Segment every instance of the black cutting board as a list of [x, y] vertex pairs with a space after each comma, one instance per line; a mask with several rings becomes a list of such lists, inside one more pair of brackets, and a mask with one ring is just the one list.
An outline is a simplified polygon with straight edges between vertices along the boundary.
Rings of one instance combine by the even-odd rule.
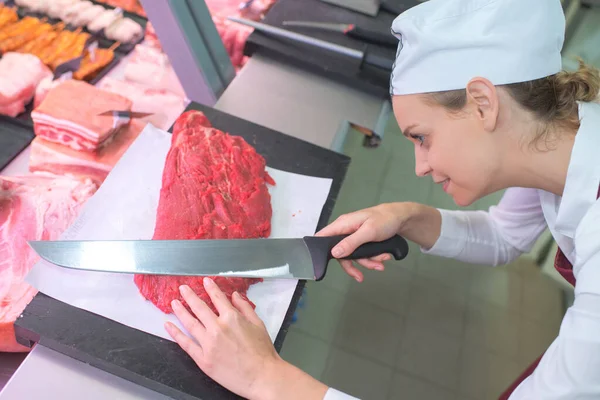
[[[255, 53], [303, 68], [359, 89], [383, 96], [389, 96], [389, 74], [373, 67], [360, 65], [360, 61], [303, 44], [298, 44], [290, 40], [275, 37], [256, 30], [248, 37], [244, 52], [248, 57]], [[278, 0], [261, 22], [357, 50], [368, 51], [393, 60], [397, 49], [367, 43], [345, 36], [343, 33], [283, 26], [284, 20], [299, 20], [323, 22], [351, 23], [363, 28], [391, 34], [391, 26], [396, 15], [381, 10], [375, 18], [348, 9], [317, 0]], [[418, 0], [387, 0], [391, 4], [404, 5], [407, 9], [418, 4]]]
[[[15, 324], [18, 340], [24, 344], [31, 345], [36, 342], [54, 350], [128, 380], [176, 399], [229, 399], [238, 398], [203, 374], [189, 357], [173, 342], [148, 334], [86, 311], [73, 307], [42, 294], [38, 294], [27, 307]], [[333, 179], [332, 186], [319, 220], [318, 230], [326, 225], [330, 217], [350, 160], [343, 155], [193, 102], [188, 108], [203, 111], [214, 126], [231, 134], [241, 136], [266, 158], [268, 166], [289, 172]], [[289, 308], [275, 342], [276, 350], [280, 350], [289, 327], [305, 282], [299, 281]]]
[[35, 136], [31, 126], [26, 123], [4, 116], [0, 115], [0, 171], [6, 167], [14, 158], [28, 146]]

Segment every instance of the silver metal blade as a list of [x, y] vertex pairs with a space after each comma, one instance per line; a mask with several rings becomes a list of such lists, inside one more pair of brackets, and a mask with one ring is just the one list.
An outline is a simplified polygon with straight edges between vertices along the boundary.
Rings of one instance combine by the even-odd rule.
[[327, 23], [307, 21], [284, 21], [283, 24], [285, 26], [299, 27], [320, 29], [333, 31], [340, 32], [346, 32], [349, 28], [351, 24], [337, 23]]
[[138, 274], [196, 276], [228, 276], [274, 278], [315, 279], [313, 262], [304, 240], [300, 239], [243, 239], [239, 240], [184, 240], [106, 241], [33, 241], [28, 243], [44, 260], [62, 267], [94, 271]]
[[273, 26], [262, 23], [235, 17], [228, 17], [229, 20], [253, 27], [258, 30], [263, 32], [293, 40], [310, 45], [331, 51], [357, 59], [362, 60], [365, 54], [361, 51], [342, 46], [329, 42], [293, 32]]

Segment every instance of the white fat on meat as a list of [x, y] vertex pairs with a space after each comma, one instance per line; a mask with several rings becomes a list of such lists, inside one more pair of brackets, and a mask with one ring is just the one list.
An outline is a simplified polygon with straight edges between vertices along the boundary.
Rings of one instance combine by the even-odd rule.
[[15, 341], [13, 327], [13, 323], [36, 294], [37, 290], [25, 282], [26, 275], [39, 258], [29, 246], [27, 240], [58, 240], [60, 236], [75, 219], [81, 207], [97, 190], [97, 185], [88, 180], [84, 181], [50, 174], [36, 174], [22, 177], [0, 177], [0, 351], [25, 351]]
[[122, 43], [132, 43], [138, 41], [142, 37], [143, 33], [141, 25], [129, 18], [123, 18], [108, 26], [105, 30], [105, 34], [107, 38], [113, 40], [118, 41]]
[[79, 27], [84, 26], [88, 24], [95, 19], [105, 11], [105, 8], [99, 5], [93, 5], [93, 6], [84, 10], [80, 13], [73, 17], [71, 25]]
[[54, 0], [48, 3], [48, 7], [46, 13], [49, 17], [54, 18], [60, 18], [66, 7], [67, 7], [75, 3], [78, 3], [82, 0]]
[[85, 0], [81, 1], [75, 2], [65, 7], [59, 16], [62, 21], [68, 24], [72, 24], [75, 19], [82, 13], [86, 10], [91, 8], [95, 5], [92, 2]]
[[108, 9], [104, 11], [92, 21], [89, 23], [87, 25], [88, 30], [95, 33], [106, 28], [113, 23], [119, 19], [122, 19], [123, 17], [121, 13], [118, 13], [113, 10], [108, 10]]
[[6, 115], [14, 117], [21, 113], [25, 110], [25, 105], [30, 102], [39, 83], [46, 78], [52, 76], [50, 69], [41, 62], [37, 57], [32, 55], [13, 52], [9, 52], [4, 54], [0, 61], [0, 114]]

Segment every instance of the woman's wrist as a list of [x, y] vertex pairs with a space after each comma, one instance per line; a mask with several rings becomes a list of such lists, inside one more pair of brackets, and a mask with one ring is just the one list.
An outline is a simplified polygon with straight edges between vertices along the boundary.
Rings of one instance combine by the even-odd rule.
[[264, 366], [264, 372], [261, 379], [256, 386], [251, 400], [299, 399], [315, 400], [319, 400], [323, 399], [328, 387], [301, 370], [282, 359], [278, 359]]
[[398, 234], [415, 243], [424, 248], [432, 248], [437, 241], [441, 232], [441, 214], [436, 208], [413, 202], [397, 203], [400, 208], [399, 212], [403, 217], [399, 229]]

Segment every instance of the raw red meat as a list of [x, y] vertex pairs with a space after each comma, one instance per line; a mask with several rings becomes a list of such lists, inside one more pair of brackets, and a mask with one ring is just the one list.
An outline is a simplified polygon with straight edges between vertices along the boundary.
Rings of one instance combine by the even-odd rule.
[[[180, 116], [174, 125], [172, 144], [166, 159], [153, 240], [191, 239], [224, 239], [268, 237], [270, 233], [272, 212], [267, 184], [275, 184], [265, 169], [265, 160], [243, 138], [230, 135], [212, 127], [204, 114], [197, 111], [188, 111]], [[165, 313], [172, 313], [170, 302], [174, 299], [183, 300], [179, 293], [179, 286], [186, 283], [208, 304], [216, 311], [203, 289], [201, 277], [176, 277], [136, 275], [134, 279], [143, 296], [152, 302]], [[230, 299], [235, 290], [244, 296], [250, 284], [262, 281], [262, 279], [228, 278], [218, 277], [214, 279]]]
[[38, 291], [24, 281], [25, 276], [39, 258], [26, 242], [30, 240], [58, 240], [60, 236], [75, 219], [81, 206], [96, 191], [97, 186], [88, 180], [84, 181], [46, 174], [18, 177], [0, 177], [0, 352], [21, 352], [29, 350], [16, 342], [14, 332], [14, 322]]
[[109, 142], [114, 135], [126, 121], [116, 120], [111, 116], [98, 115], [103, 112], [112, 110], [127, 111], [131, 110], [132, 102], [123, 96], [101, 90], [88, 83], [75, 80], [65, 80], [49, 91], [39, 106], [32, 111], [31, 116], [33, 120], [35, 134], [47, 140], [69, 146], [76, 150], [94, 151]]
[[43, 171], [58, 174], [68, 174], [83, 178], [91, 178], [96, 184], [100, 185], [125, 152], [140, 134], [146, 124], [138, 120], [132, 120], [129, 125], [121, 129], [110, 143], [95, 152], [87, 152], [77, 151], [67, 146], [45, 140], [38, 136], [31, 142], [31, 151], [29, 163], [30, 172]]

